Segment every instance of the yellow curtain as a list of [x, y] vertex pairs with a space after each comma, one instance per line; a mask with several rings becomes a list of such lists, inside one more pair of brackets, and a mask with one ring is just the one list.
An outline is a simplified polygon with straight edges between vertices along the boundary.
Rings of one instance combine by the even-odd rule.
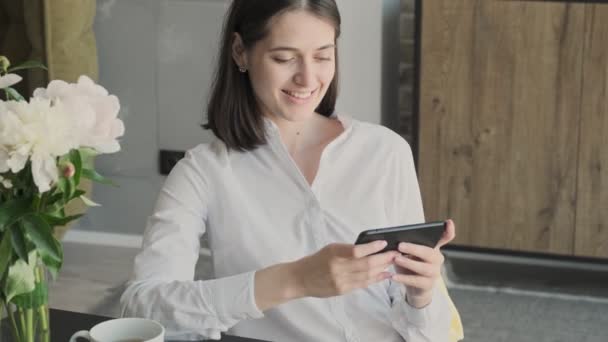
[[[8, 57], [12, 64], [17, 64], [26, 60], [40, 60], [48, 67], [48, 72], [34, 70], [20, 74], [25, 78], [17, 88], [24, 97], [29, 97], [35, 88], [46, 86], [49, 80], [59, 79], [69, 82], [75, 82], [80, 75], [86, 75], [94, 80], [98, 80], [98, 66], [96, 44], [93, 28], [96, 9], [96, 0], [0, 0], [0, 53]], [[74, 201], [66, 209], [68, 215], [80, 213], [87, 209], [80, 201]], [[90, 193], [93, 185], [85, 179], [81, 184], [82, 189]], [[58, 238], [62, 238], [68, 227], [58, 227], [55, 232]]]

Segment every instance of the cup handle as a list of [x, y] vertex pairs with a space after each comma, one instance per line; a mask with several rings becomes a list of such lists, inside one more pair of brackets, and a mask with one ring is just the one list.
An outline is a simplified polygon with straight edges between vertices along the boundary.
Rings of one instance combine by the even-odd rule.
[[73, 334], [69, 341], [70, 342], [77, 342], [77, 338], [82, 337], [80, 338], [84, 338], [90, 341], [91, 339], [89, 332], [90, 331], [82, 330]]

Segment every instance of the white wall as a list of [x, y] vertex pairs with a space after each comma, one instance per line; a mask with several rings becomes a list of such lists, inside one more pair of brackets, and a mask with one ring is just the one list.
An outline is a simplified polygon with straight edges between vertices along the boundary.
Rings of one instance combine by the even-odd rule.
[[[95, 185], [93, 198], [104, 207], [91, 209], [77, 225], [76, 229], [131, 234], [141, 234], [144, 228], [146, 217], [151, 213], [155, 199], [164, 179], [158, 172], [158, 149], [174, 149], [185, 150], [209, 139], [211, 133], [198, 128], [203, 119], [204, 107], [223, 14], [228, 3], [223, 0], [98, 0], [98, 12], [95, 25], [100, 67], [100, 83], [120, 98], [122, 107], [121, 115], [126, 124], [126, 134], [122, 141], [123, 150], [119, 154], [99, 157], [97, 164], [99, 171], [119, 183], [121, 188]], [[337, 106], [338, 110], [363, 120], [379, 123], [381, 119], [382, 33], [382, 0], [338, 0], [343, 22], [340, 44], [341, 93]]]

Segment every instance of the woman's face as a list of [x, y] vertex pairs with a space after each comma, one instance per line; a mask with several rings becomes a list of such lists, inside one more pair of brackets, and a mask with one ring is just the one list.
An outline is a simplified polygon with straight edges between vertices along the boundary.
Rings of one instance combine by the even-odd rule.
[[297, 10], [284, 13], [271, 20], [269, 34], [262, 40], [256, 43], [251, 49], [244, 51], [242, 61], [236, 63], [247, 68], [253, 89], [263, 114], [270, 118], [287, 120], [293, 122], [302, 121], [311, 117], [323, 98], [335, 74], [335, 30], [331, 23], [302, 10]]

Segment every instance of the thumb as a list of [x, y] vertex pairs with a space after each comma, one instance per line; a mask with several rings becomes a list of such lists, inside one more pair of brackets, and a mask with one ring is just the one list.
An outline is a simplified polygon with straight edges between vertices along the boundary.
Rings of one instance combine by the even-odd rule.
[[454, 222], [450, 219], [446, 220], [446, 228], [441, 238], [436, 247], [438, 249], [442, 247], [450, 242], [454, 239], [456, 235], [455, 230], [455, 226]]

